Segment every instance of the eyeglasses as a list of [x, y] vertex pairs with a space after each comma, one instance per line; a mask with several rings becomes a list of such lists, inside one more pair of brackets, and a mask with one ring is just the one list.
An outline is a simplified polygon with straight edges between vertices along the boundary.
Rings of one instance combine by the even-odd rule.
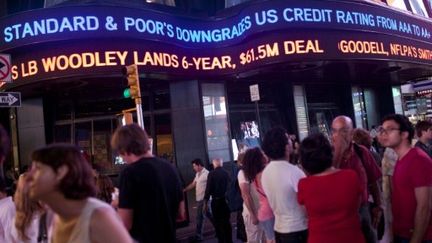
[[400, 131], [400, 129], [398, 128], [385, 128], [381, 126], [379, 128], [378, 126], [377, 132], [380, 134], [384, 134], [388, 135], [391, 132], [396, 130]]

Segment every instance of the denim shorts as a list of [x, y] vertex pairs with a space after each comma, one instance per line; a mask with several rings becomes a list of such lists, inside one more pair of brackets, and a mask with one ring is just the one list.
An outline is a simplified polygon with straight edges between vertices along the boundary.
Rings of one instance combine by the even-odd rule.
[[275, 239], [274, 226], [275, 222], [275, 218], [274, 217], [265, 221], [261, 221], [259, 222], [259, 226], [264, 232], [265, 236], [267, 240], [273, 240]]

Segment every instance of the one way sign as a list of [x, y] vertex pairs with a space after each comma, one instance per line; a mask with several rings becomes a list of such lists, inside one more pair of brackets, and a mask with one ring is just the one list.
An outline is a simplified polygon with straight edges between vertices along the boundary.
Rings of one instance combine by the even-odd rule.
[[17, 92], [0, 92], [0, 107], [20, 107], [21, 105], [21, 93]]

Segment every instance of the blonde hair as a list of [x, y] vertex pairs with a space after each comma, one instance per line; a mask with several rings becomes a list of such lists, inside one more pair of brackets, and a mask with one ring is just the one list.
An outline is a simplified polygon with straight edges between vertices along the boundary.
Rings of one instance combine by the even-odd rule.
[[40, 202], [30, 199], [29, 194], [29, 189], [26, 180], [27, 174], [25, 173], [19, 177], [15, 194], [14, 195], [14, 199], [16, 207], [15, 226], [17, 230], [19, 238], [24, 241], [30, 239], [26, 234], [26, 230], [32, 222], [34, 215], [39, 212], [43, 212], [43, 208]]

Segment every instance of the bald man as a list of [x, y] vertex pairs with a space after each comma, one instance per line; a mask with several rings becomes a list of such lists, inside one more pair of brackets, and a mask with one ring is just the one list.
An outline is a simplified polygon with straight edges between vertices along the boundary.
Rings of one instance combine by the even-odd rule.
[[204, 199], [204, 213], [207, 213], [207, 203], [211, 195], [212, 199], [211, 202], [211, 206], [213, 217], [213, 221], [216, 232], [216, 234], [219, 243], [232, 243], [232, 231], [230, 221], [230, 210], [226, 201], [225, 195], [229, 184], [230, 180], [229, 174], [222, 168], [223, 160], [220, 158], [216, 158], [212, 160], [213, 168], [215, 169], [208, 174], [206, 189]]
[[[359, 210], [363, 233], [367, 243], [373, 243], [377, 242], [376, 229], [380, 218], [383, 211], [381, 205], [381, 199], [378, 182], [381, 177], [381, 172], [370, 152], [363, 146], [354, 144], [352, 140], [353, 132], [353, 124], [351, 119], [346, 116], [338, 116], [333, 120], [331, 129], [332, 135], [332, 141], [334, 149], [334, 167], [342, 169], [352, 169], [357, 173], [362, 184], [361, 205]], [[372, 195], [375, 205], [372, 209], [373, 218], [369, 212], [369, 206], [368, 197], [369, 193]]]

